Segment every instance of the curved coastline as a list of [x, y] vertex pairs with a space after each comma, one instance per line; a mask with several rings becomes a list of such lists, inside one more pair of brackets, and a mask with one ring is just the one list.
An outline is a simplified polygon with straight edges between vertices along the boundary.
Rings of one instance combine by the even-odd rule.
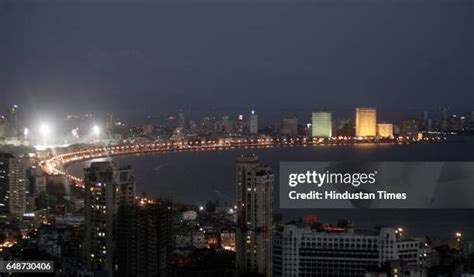
[[405, 141], [393, 140], [386, 141], [368, 140], [359, 140], [354, 138], [334, 139], [330, 139], [323, 141], [308, 140], [305, 138], [290, 138], [286, 139], [276, 138], [258, 139], [247, 139], [227, 141], [220, 139], [221, 140], [190, 142], [170, 142], [139, 144], [130, 144], [106, 146], [99, 146], [75, 149], [72, 146], [63, 153], [53, 156], [53, 155], [39, 163], [42, 169], [46, 174], [53, 175], [64, 175], [76, 185], [82, 186], [83, 180], [80, 178], [67, 173], [66, 170], [71, 164], [99, 158], [123, 156], [141, 154], [151, 154], [181, 152], [218, 151], [241, 149], [258, 149], [287, 147], [350, 146], [373, 147], [371, 146], [393, 145], [417, 143], [436, 143], [442, 140]]

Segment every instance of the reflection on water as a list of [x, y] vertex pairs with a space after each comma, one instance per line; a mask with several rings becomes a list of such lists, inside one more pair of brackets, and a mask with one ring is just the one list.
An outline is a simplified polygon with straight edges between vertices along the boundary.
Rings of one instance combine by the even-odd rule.
[[[267, 149], [248, 149], [208, 152], [204, 151], [196, 152], [137, 155], [125, 157], [117, 157], [113, 160], [122, 165], [130, 164], [136, 173], [138, 192], [146, 191], [150, 196], [171, 198], [176, 201], [192, 204], [203, 204], [209, 200], [219, 199], [220, 203], [233, 205], [235, 197], [235, 157], [241, 154], [255, 153], [259, 156], [261, 163], [270, 165], [278, 175], [280, 161], [463, 161], [474, 159], [469, 153], [474, 153], [474, 143], [470, 141], [439, 144], [384, 145], [328, 146], [279, 148]], [[281, 210], [285, 217], [290, 219], [309, 213], [318, 215], [322, 221], [335, 222], [341, 218], [347, 218], [355, 221], [358, 227], [369, 228], [379, 224], [386, 225], [403, 225], [414, 233], [420, 235], [428, 233], [439, 236], [449, 236], [458, 229], [462, 229], [464, 233], [474, 235], [474, 210], [351, 210], [347, 209], [335, 210]], [[81, 174], [84, 167], [88, 166], [91, 161], [70, 165], [69, 172], [76, 174]], [[275, 198], [277, 204], [278, 186], [276, 183]]]

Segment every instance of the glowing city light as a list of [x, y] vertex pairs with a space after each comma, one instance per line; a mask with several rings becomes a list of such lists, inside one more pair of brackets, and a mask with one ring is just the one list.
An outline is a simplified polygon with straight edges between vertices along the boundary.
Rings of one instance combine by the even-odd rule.
[[42, 137], [46, 137], [50, 135], [51, 131], [51, 127], [49, 125], [45, 124], [41, 124], [39, 128], [39, 131]]
[[76, 128], [72, 130], [72, 133], [73, 137], [77, 139], [78, 137], [79, 139], [79, 130], [80, 129]]
[[92, 131], [95, 136], [99, 136], [101, 132], [100, 127], [96, 125], [94, 125], [92, 129]]

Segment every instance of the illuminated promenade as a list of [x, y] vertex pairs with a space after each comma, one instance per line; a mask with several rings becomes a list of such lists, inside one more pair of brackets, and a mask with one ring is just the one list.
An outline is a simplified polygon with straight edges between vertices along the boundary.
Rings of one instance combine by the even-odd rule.
[[68, 164], [88, 160], [107, 157], [153, 153], [159, 153], [197, 151], [217, 151], [237, 149], [260, 148], [286, 147], [299, 146], [321, 146], [350, 145], [367, 143], [374, 144], [401, 144], [417, 142], [439, 142], [445, 140], [438, 138], [426, 138], [421, 141], [412, 139], [377, 140], [371, 139], [367, 140], [345, 137], [341, 137], [322, 140], [314, 140], [303, 138], [261, 138], [256, 139], [249, 138], [231, 139], [208, 140], [184, 142], [169, 142], [138, 144], [131, 144], [104, 146], [94, 146], [84, 149], [71, 149], [65, 153], [51, 156], [47, 159], [40, 161], [40, 165], [43, 171], [49, 175], [64, 175], [78, 186], [83, 186], [83, 179], [66, 173], [64, 169]]

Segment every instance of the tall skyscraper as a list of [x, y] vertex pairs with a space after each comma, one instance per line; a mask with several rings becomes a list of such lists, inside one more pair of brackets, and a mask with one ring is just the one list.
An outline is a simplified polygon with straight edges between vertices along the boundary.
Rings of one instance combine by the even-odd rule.
[[28, 181], [27, 178], [26, 173], [29, 166], [29, 159], [21, 154], [0, 153], [0, 215], [3, 219], [9, 214], [18, 218], [22, 217], [26, 210], [26, 197]]
[[105, 129], [107, 137], [111, 137], [114, 129], [115, 127], [115, 117], [113, 113], [106, 113], [105, 118]]
[[237, 174], [236, 174], [238, 227], [236, 234], [236, 240], [237, 254], [236, 259], [237, 269], [239, 274], [255, 274], [263, 276], [271, 276], [271, 253], [273, 189], [274, 175], [270, 167], [260, 165], [257, 156], [253, 155], [249, 156], [241, 156], [237, 158], [236, 167]]
[[244, 129], [244, 116], [241, 114], [239, 114], [236, 123], [236, 129], [237, 133], [243, 133]]
[[328, 138], [332, 137], [332, 114], [329, 112], [316, 112], [312, 113], [312, 137], [321, 138]]
[[387, 138], [392, 138], [393, 136], [393, 125], [388, 123], [378, 123], [377, 126], [377, 135], [378, 137]]
[[258, 115], [254, 112], [256, 111], [252, 110], [250, 115], [249, 118], [249, 133], [252, 134], [257, 134], [258, 132]]
[[89, 168], [85, 169], [85, 224], [86, 228], [84, 246], [84, 251], [86, 262], [87, 270], [95, 272], [101, 272], [109, 276], [114, 276], [117, 268], [115, 261], [116, 250], [115, 245], [117, 221], [117, 215], [120, 207], [133, 207], [135, 194], [135, 183], [133, 171], [130, 167], [120, 168], [116, 163], [110, 162], [98, 162], [92, 163]]
[[172, 231], [173, 217], [171, 203], [167, 202], [157, 202], [145, 199], [141, 199], [134, 207], [120, 206], [117, 223], [116, 246], [119, 250], [116, 255], [117, 269], [117, 276], [122, 276], [126, 277], [130, 276], [143, 277], [154, 276], [158, 277], [163, 276], [171, 276], [172, 271], [171, 264], [171, 253], [174, 248], [172, 236]]
[[355, 118], [356, 126], [356, 137], [375, 137], [377, 133], [376, 132], [376, 124], [377, 122], [376, 109], [372, 108], [356, 108], [356, 120]]
[[8, 219], [9, 211], [9, 198], [10, 176], [10, 160], [14, 158], [13, 155], [5, 153], [0, 153], [0, 226], [5, 223]]

